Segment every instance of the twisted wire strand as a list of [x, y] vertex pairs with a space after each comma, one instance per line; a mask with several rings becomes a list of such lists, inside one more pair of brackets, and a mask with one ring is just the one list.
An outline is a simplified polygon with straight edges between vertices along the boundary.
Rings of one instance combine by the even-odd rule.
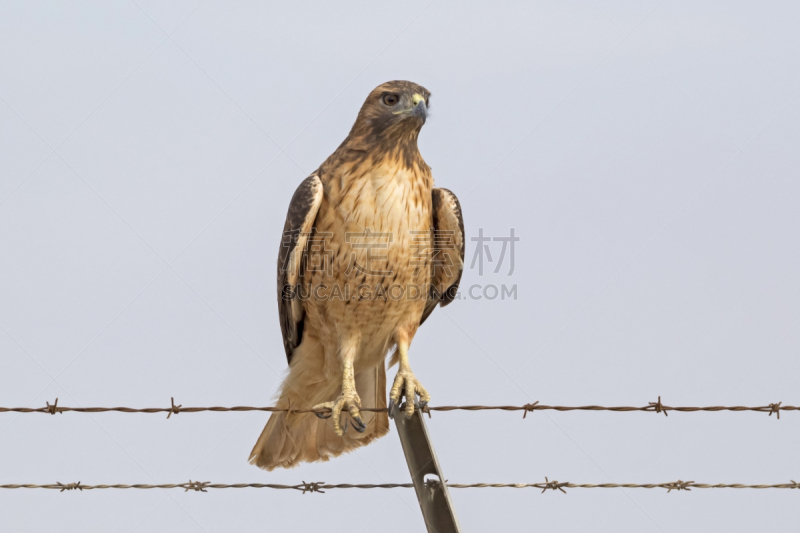
[[[228, 484], [194, 481], [182, 483], [156, 484], [99, 484], [93, 485], [83, 484], [79, 481], [74, 483], [36, 484], [0, 484], [0, 489], [42, 489], [63, 491], [75, 491], [113, 489], [183, 489], [189, 491], [206, 492], [210, 489], [242, 489], [249, 488], [299, 491], [303, 493], [310, 492], [324, 493], [329, 490], [344, 489], [380, 489], [413, 488], [413, 483], [352, 484], [348, 483], [331, 484], [323, 482], [304, 482], [294, 485], [255, 483], [244, 483]], [[679, 480], [672, 482], [641, 484], [633, 483], [604, 483], [600, 484], [561, 482], [545, 478], [545, 482], [533, 483], [474, 483], [466, 484], [445, 482], [447, 487], [455, 489], [496, 488], [509, 488], [518, 489], [531, 488], [540, 489], [542, 493], [551, 490], [566, 493], [565, 489], [614, 489], [618, 488], [639, 489], [665, 489], [669, 492], [674, 491], [690, 491], [694, 489], [800, 489], [800, 484], [793, 480], [788, 483], [765, 484], [721, 483], [713, 484]], [[430, 481], [429, 484], [435, 484], [439, 481]]]
[[[466, 411], [522, 411], [524, 419], [530, 412], [549, 410], [565, 412], [570, 411], [650, 412], [662, 413], [667, 417], [669, 412], [754, 412], [774, 414], [778, 420], [782, 411], [800, 411], [800, 406], [784, 405], [780, 402], [759, 406], [675, 406], [663, 405], [660, 395], [657, 402], [651, 402], [645, 406], [608, 406], [594, 405], [572, 406], [547, 405], [537, 402], [521, 405], [470, 405], [448, 406], [425, 406], [420, 409], [429, 415], [433, 412]], [[213, 412], [247, 412], [251, 411], [272, 412], [310, 413], [326, 414], [332, 412], [329, 408], [309, 409], [280, 408], [273, 406], [238, 406], [184, 407], [171, 399], [171, 405], [167, 407], [139, 408], [125, 407], [77, 407], [59, 406], [57, 397], [53, 404], [48, 403], [43, 407], [0, 407], [0, 412], [61, 414], [65, 412], [88, 413], [118, 412], [123, 413], [167, 413], [167, 418], [182, 413]], [[387, 408], [376, 408], [362, 407], [360, 411], [373, 412], [387, 412]]]

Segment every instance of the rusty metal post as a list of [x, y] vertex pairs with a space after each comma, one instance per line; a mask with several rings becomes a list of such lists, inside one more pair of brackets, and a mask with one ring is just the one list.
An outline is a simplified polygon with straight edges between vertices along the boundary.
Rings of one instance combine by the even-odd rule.
[[[406, 418], [403, 407], [394, 405], [392, 413], [424, 519], [428, 533], [460, 533], [460, 529], [447, 486], [428, 434], [422, 414], [417, 408], [411, 418]], [[426, 482], [425, 476], [429, 476], [429, 482]]]

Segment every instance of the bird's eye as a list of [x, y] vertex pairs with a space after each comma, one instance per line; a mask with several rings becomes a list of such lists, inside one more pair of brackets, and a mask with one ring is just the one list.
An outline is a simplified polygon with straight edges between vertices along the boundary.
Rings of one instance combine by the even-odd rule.
[[395, 94], [387, 94], [383, 96], [383, 103], [387, 105], [388, 106], [394, 106], [399, 101], [399, 97]]

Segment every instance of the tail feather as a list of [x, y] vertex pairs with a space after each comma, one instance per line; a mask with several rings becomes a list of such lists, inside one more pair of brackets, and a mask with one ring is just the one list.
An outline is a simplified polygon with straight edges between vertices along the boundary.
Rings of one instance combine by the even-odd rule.
[[[368, 427], [363, 434], [352, 429], [340, 438], [334, 433], [332, 421], [320, 419], [312, 413], [295, 413], [277, 412], [272, 414], [250, 455], [250, 463], [270, 471], [277, 467], [290, 468], [302, 462], [326, 461], [331, 458], [365, 445], [389, 432], [389, 421], [387, 412], [362, 412], [362, 419]], [[341, 385], [338, 373], [330, 377], [324, 366], [325, 356], [323, 348], [317, 343], [304, 339], [293, 356], [289, 374], [285, 379], [277, 406], [282, 408], [307, 409], [318, 403], [335, 400], [341, 392]], [[379, 364], [374, 368], [356, 369], [356, 389], [362, 400], [362, 407], [386, 408], [386, 374], [383, 364]]]

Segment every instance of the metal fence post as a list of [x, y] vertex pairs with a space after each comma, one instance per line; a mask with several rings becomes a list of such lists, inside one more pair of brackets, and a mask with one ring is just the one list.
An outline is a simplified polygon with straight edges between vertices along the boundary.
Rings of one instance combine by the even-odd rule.
[[392, 413], [424, 519], [429, 533], [460, 533], [460, 529], [451, 499], [420, 410], [416, 408], [412, 418], [406, 418], [404, 408], [395, 404]]

